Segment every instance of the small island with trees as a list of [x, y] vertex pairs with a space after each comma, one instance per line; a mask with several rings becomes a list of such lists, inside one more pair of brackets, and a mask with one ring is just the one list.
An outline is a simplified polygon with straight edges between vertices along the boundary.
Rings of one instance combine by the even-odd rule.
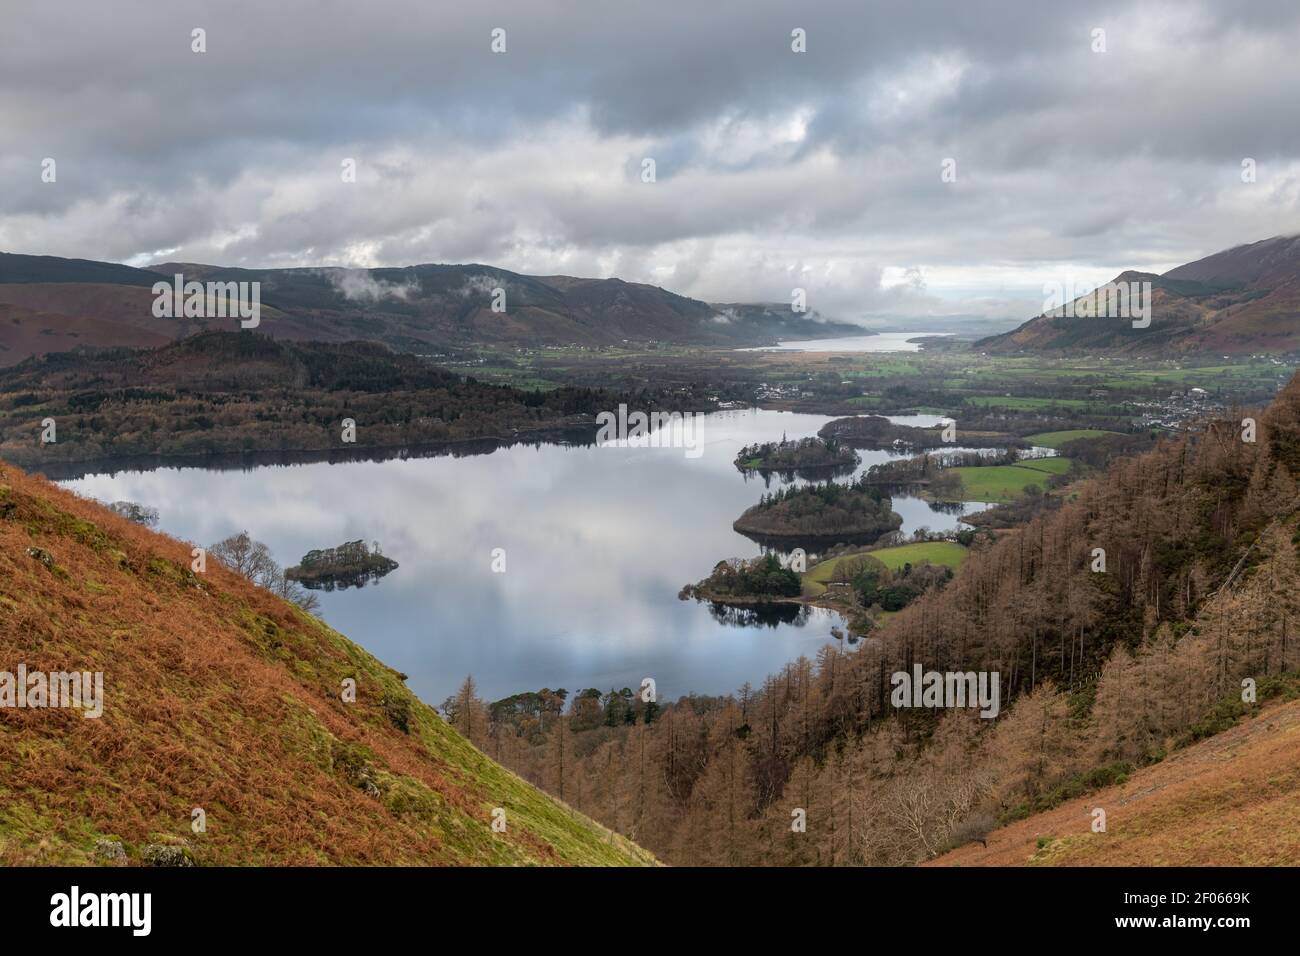
[[678, 593], [681, 600], [692, 599], [739, 605], [765, 603], [774, 601], [798, 599], [802, 593], [802, 582], [798, 573], [790, 567], [785, 566], [775, 554], [768, 553], [752, 560], [736, 559], [718, 561], [709, 577], [696, 584], [686, 586]]
[[816, 548], [838, 544], [873, 544], [884, 535], [899, 530], [903, 518], [892, 510], [892, 500], [884, 490], [863, 478], [851, 483], [826, 482], [798, 487], [787, 487], [763, 496], [759, 503], [746, 510], [733, 524], [734, 530], [765, 546], [787, 549], [794, 546]]
[[367, 582], [381, 578], [397, 568], [398, 563], [383, 555], [377, 541], [370, 548], [362, 539], [345, 543], [333, 548], [313, 550], [304, 555], [299, 564], [286, 570], [285, 577], [298, 582], [307, 588], [331, 591], [340, 588], [365, 586]]
[[856, 451], [832, 438], [828, 440], [817, 437], [787, 440], [783, 437], [780, 442], [760, 443], [743, 447], [735, 460], [736, 467], [743, 472], [755, 471], [765, 474], [773, 472], [797, 474], [804, 477], [820, 474], [824, 475], [850, 471], [858, 465], [860, 459]]

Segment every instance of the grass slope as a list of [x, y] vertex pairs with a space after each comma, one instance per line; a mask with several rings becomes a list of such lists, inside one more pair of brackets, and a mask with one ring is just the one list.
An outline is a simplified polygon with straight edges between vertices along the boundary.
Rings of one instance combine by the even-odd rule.
[[[1158, 764], [1137, 770], [1124, 782], [989, 833], [986, 847], [974, 842], [933, 860], [929, 865], [978, 866], [1088, 866], [1295, 865], [1300, 859], [1300, 830], [1294, 824], [1300, 816], [1300, 700], [1264, 708], [1258, 716], [1175, 753]], [[1093, 808], [1106, 810], [1106, 833], [1092, 833]]]
[[1002, 408], [1019, 411], [1058, 408], [1085, 409], [1098, 404], [1084, 399], [1024, 397], [986, 395], [969, 397], [965, 400], [970, 404], [986, 408]]
[[959, 467], [952, 469], [962, 481], [961, 500], [996, 502], [1010, 501], [1021, 496], [1030, 484], [1045, 487], [1049, 476], [1068, 473], [1072, 464], [1072, 459], [1058, 457], [1026, 460], [1013, 465], [1000, 465]]
[[1047, 432], [1026, 436], [1026, 440], [1036, 445], [1053, 448], [1058, 448], [1065, 443], [1076, 439], [1095, 438], [1119, 433], [1105, 430], [1088, 428], [1060, 431]]
[[[91, 720], [70, 709], [0, 709], [0, 864], [91, 864], [100, 838], [121, 841], [129, 863], [140, 863], [150, 844], [171, 845], [198, 865], [333, 864], [564, 864], [613, 865], [654, 863], [650, 854], [552, 799], [484, 756], [406, 688], [402, 677], [333, 629], [211, 561], [202, 575], [190, 571], [191, 546], [143, 529], [90, 502], [9, 466], [0, 466], [0, 671], [103, 671], [104, 716]], [[345, 678], [356, 680], [356, 703], [345, 703], [339, 695]], [[191, 832], [192, 809], [206, 812], [206, 833]], [[493, 832], [492, 813], [505, 809], [506, 832]]]
[[824, 593], [828, 582], [836, 580], [836, 574], [840, 563], [846, 560], [868, 557], [879, 562], [892, 570], [897, 570], [905, 564], [928, 560], [932, 563], [958, 569], [967, 556], [969, 550], [956, 542], [939, 541], [908, 544], [866, 552], [856, 552], [827, 559], [812, 566], [802, 576], [805, 595], [814, 597]]

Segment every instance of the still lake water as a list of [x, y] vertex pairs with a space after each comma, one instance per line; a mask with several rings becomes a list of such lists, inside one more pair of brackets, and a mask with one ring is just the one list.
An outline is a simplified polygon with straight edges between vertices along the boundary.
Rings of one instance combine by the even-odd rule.
[[[392, 667], [409, 675], [408, 686], [427, 702], [440, 704], [471, 672], [488, 700], [539, 688], [633, 687], [652, 676], [662, 697], [731, 692], [832, 641], [829, 630], [842, 621], [835, 613], [815, 608], [794, 623], [763, 624], [720, 621], [707, 605], [677, 600], [679, 588], [705, 577], [719, 559], [760, 555], [760, 547], [731, 529], [732, 521], [782, 479], [742, 475], [732, 463], [743, 444], [814, 435], [830, 416], [747, 409], [710, 413], [702, 423], [703, 453], [691, 459], [682, 448], [549, 445], [500, 448], [489, 454], [210, 470], [190, 467], [91, 475], [62, 483], [76, 492], [106, 501], [131, 500], [158, 508], [161, 531], [205, 546], [243, 529], [268, 545], [281, 565], [294, 565], [306, 551], [357, 539], [377, 541], [400, 568], [366, 587], [317, 593], [323, 619]], [[944, 512], [915, 497], [893, 497], [905, 530], [955, 528], [959, 514], [982, 509], [977, 503]], [[860, 470], [897, 455], [863, 451]], [[492, 572], [492, 551], [505, 549], [506, 573]], [[931, 424], [939, 418], [919, 415], [908, 424]]]
[[922, 344], [910, 340], [924, 337], [952, 335], [946, 332], [883, 332], [874, 335], [854, 336], [808, 340], [781, 341], [775, 346], [744, 349], [739, 351], [848, 352], [921, 352]]

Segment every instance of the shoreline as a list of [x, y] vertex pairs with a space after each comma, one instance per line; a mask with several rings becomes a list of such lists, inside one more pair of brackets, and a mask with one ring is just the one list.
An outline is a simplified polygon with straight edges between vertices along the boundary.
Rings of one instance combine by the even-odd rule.
[[150, 454], [71, 459], [47, 462], [0, 456], [0, 461], [34, 474], [41, 474], [52, 481], [70, 481], [94, 475], [115, 475], [122, 472], [145, 472], [170, 468], [197, 468], [222, 471], [328, 462], [332, 464], [356, 461], [385, 461], [412, 458], [486, 454], [520, 444], [595, 444], [596, 427], [594, 423], [550, 426], [516, 432], [510, 435], [489, 435], [406, 444], [304, 449], [257, 449], [203, 452], [190, 454]]

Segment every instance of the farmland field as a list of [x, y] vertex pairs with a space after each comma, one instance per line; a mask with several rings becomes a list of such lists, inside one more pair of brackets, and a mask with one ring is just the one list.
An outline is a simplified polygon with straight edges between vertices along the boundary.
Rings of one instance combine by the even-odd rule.
[[873, 551], [860, 551], [827, 559], [812, 566], [803, 576], [805, 595], [816, 596], [825, 592], [827, 582], [834, 580], [840, 563], [846, 560], [868, 557], [879, 562], [892, 570], [896, 570], [909, 563], [914, 564], [925, 561], [958, 569], [968, 555], [968, 549], [956, 542], [944, 541], [906, 544]]
[[958, 474], [962, 483], [961, 499], [969, 501], [1009, 501], [1021, 496], [1030, 484], [1044, 488], [1049, 477], [1068, 473], [1073, 464], [1070, 459], [1058, 457], [1021, 462], [1013, 465], [959, 467], [952, 470]]

